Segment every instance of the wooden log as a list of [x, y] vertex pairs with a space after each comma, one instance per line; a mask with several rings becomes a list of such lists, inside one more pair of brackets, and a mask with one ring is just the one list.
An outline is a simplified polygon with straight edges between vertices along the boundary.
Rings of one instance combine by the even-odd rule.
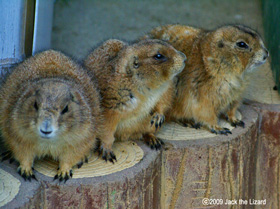
[[[8, 163], [7, 161], [0, 163], [0, 179], [2, 178], [1, 171], [3, 171], [11, 174], [13, 179], [11, 181], [15, 180], [20, 182], [19, 191], [10, 202], [4, 204], [1, 198], [0, 199], [0, 207], [5, 209], [18, 208], [99, 208], [160, 208], [160, 193], [161, 171], [161, 157], [160, 152], [152, 151], [142, 143], [140, 142], [140, 149], [143, 150], [144, 157], [140, 159], [136, 164], [131, 167], [110, 174], [93, 177], [75, 178], [71, 179], [65, 183], [63, 182], [53, 181], [53, 178], [35, 171], [38, 181], [24, 181], [16, 172], [17, 165]], [[8, 185], [0, 181], [0, 197], [2, 197], [9, 190]], [[111, 163], [104, 163], [103, 170], [107, 167], [112, 169]], [[88, 174], [88, 170], [85, 168], [84, 171]], [[99, 164], [104, 162], [100, 159]], [[118, 166], [123, 166], [121, 162]], [[126, 149], [123, 144], [123, 149]], [[90, 159], [88, 164], [91, 164]], [[135, 147], [137, 146], [133, 141]], [[78, 171], [76, 168], [76, 175]], [[45, 164], [42, 161], [40, 163]], [[74, 176], [75, 177], [75, 169]]]
[[[162, 196], [161, 203], [164, 208], [200, 208], [208, 206], [216, 206], [220, 204], [220, 208], [227, 208], [226, 200], [237, 200], [241, 199], [246, 200], [254, 195], [253, 187], [255, 180], [256, 151], [258, 127], [258, 114], [248, 106], [243, 106], [242, 111], [243, 119], [246, 124], [246, 128], [237, 128], [232, 131], [232, 135], [226, 136], [216, 136], [209, 138], [203, 138], [191, 140], [176, 140], [176, 138], [168, 141], [169, 149], [163, 152], [162, 183]], [[220, 203], [210, 204], [203, 204], [204, 199], [217, 199]], [[172, 139], [172, 135], [166, 137]]]
[[280, 105], [268, 105], [256, 103], [250, 103], [254, 106], [260, 111], [261, 120], [259, 134], [257, 155], [256, 170], [256, 176], [255, 193], [254, 200], [266, 200], [266, 205], [259, 205], [258, 208], [280, 208], [280, 186], [279, 188], [280, 182], [279, 178], [280, 176], [280, 139]]

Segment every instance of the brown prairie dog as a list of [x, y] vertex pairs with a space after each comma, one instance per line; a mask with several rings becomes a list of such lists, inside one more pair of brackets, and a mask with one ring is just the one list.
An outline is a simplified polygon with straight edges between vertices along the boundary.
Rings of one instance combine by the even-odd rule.
[[34, 176], [32, 169], [34, 159], [46, 156], [50, 156], [59, 161], [59, 168], [56, 177], [60, 180], [68, 180], [72, 175], [72, 167], [78, 163], [79, 167], [86, 158], [95, 142], [95, 137], [99, 129], [100, 122], [101, 124], [99, 95], [96, 89], [86, 71], [76, 64], [69, 58], [59, 52], [49, 50], [38, 54], [26, 60], [15, 68], [7, 78], [0, 91], [0, 126], [4, 142], [12, 155], [19, 163], [18, 171], [20, 175], [29, 180]]
[[[141, 138], [147, 143], [156, 148], [160, 147], [161, 141], [154, 136], [155, 126], [162, 124], [164, 112], [171, 106], [172, 89], [173, 77], [183, 70], [185, 58], [184, 54], [174, 49], [171, 45], [159, 40], [146, 40], [130, 45], [119, 40], [112, 39], [105, 42], [91, 53], [86, 59], [84, 63], [90, 74], [98, 79], [98, 87], [102, 96], [101, 104], [105, 121], [105, 131], [98, 137], [101, 141], [100, 152], [102, 152], [103, 158], [112, 162], [115, 158], [112, 148], [115, 138], [123, 140]], [[153, 125], [151, 127], [151, 118]]]
[[242, 94], [247, 85], [250, 72], [256, 67], [264, 63], [269, 55], [260, 36], [253, 30], [245, 26], [239, 25], [232, 25], [224, 26], [212, 31], [206, 31], [201, 29], [180, 25], [168, 25], [155, 28], [143, 38], [156, 38], [161, 39], [171, 44], [178, 50], [182, 51], [187, 57], [186, 65], [183, 71], [178, 75], [177, 94], [171, 111], [168, 117], [173, 120], [185, 123], [186, 121], [191, 122], [194, 127], [199, 127], [202, 125], [214, 133], [226, 134], [231, 132], [229, 130], [218, 125], [218, 118], [220, 114], [224, 114], [233, 126], [244, 126], [244, 123], [236, 118], [236, 111], [242, 99]]

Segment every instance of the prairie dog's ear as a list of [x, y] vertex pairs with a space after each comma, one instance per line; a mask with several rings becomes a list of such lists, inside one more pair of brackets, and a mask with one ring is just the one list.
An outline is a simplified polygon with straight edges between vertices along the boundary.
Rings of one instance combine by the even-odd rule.
[[225, 34], [224, 35], [224, 31], [220, 30], [216, 30], [215, 32], [212, 32], [213, 36], [215, 42], [218, 42], [218, 40], [222, 40], [223, 39]]
[[87, 56], [84, 62], [85, 67], [92, 70], [96, 68], [103, 68], [105, 64], [114, 59], [117, 57], [121, 50], [123, 50], [128, 45], [126, 43], [120, 40], [114, 39], [110, 39], [106, 41], [103, 44], [97, 48]]
[[118, 56], [119, 56], [119, 58], [117, 62], [115, 67], [116, 71], [116, 72], [121, 73], [129, 74], [132, 73], [133, 70], [139, 67], [138, 56], [134, 54], [132, 49], [127, 49], [124, 53], [120, 52]]
[[106, 59], [112, 59], [117, 56], [119, 52], [127, 46], [127, 44], [122, 41], [115, 39], [109, 39], [100, 47], [101, 53], [102, 53], [109, 57]]

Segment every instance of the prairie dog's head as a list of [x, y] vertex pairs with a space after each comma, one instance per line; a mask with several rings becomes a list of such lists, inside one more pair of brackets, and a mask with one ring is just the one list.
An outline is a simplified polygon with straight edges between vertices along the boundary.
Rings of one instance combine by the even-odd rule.
[[225, 26], [211, 32], [206, 35], [206, 40], [210, 41], [210, 54], [208, 54], [208, 60], [214, 59], [219, 60], [221, 65], [230, 67], [228, 69], [234, 70], [241, 74], [245, 71], [249, 71], [258, 66], [264, 63], [267, 59], [269, 55], [268, 51], [265, 46], [259, 34], [253, 30], [245, 26], [239, 25], [235, 25], [231, 26]]
[[153, 39], [144, 40], [127, 47], [119, 53], [118, 57], [119, 59], [116, 64], [116, 70], [117, 72], [130, 74], [136, 78], [142, 80], [147, 86], [151, 87], [156, 86], [166, 81], [172, 79], [176, 75], [182, 71], [185, 65], [186, 56], [183, 53], [178, 51], [168, 43], [159, 40]]
[[90, 110], [82, 94], [73, 85], [58, 80], [50, 79], [45, 79], [43, 80], [31, 85], [24, 93], [18, 102], [18, 106], [16, 109], [15, 116], [17, 119], [15, 127], [20, 134], [24, 134], [33, 138], [44, 140], [54, 141], [62, 137], [67, 138], [73, 137], [76, 133], [83, 134], [83, 131], [87, 130], [90, 123]]

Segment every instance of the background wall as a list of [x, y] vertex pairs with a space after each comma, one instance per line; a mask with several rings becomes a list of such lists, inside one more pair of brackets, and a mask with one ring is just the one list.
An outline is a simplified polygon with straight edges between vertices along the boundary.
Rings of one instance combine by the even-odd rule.
[[126, 40], [133, 40], [142, 35], [150, 29], [159, 25], [177, 23], [191, 25], [208, 29], [212, 29], [218, 26], [230, 23], [241, 23], [249, 26], [257, 30], [263, 35], [261, 3], [259, 0], [226, 0], [195, 0], [143, 0], [139, 1], [133, 0], [108, 0], [104, 1], [100, 0], [58, 0], [55, 5], [54, 12], [54, 18], [52, 38], [52, 47], [63, 51], [78, 58], [83, 58], [93, 46], [104, 40], [111, 38], [118, 38]]
[[268, 47], [269, 48], [272, 62], [271, 63], [271, 67], [273, 71], [273, 75], [279, 92], [280, 92], [280, 38], [279, 40], [280, 34], [280, 1], [278, 0], [263, 0], [262, 2], [264, 17], [263, 15], [264, 21], [265, 37], [267, 41]]

